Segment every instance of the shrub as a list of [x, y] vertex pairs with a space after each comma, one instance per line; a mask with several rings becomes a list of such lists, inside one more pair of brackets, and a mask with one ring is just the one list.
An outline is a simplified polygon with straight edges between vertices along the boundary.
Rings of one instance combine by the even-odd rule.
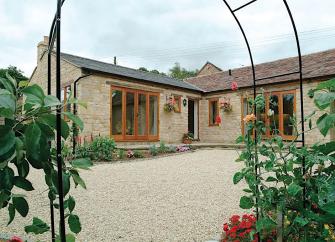
[[[275, 230], [278, 226], [282, 232], [283, 241], [331, 241], [333, 226], [335, 219], [334, 199], [335, 183], [334, 175], [335, 163], [334, 155], [335, 149], [335, 142], [324, 139], [311, 146], [300, 147], [296, 142], [303, 133], [294, 116], [290, 121], [296, 133], [295, 140], [286, 143], [280, 135], [274, 135], [267, 140], [262, 137], [263, 130], [267, 128], [265, 123], [254, 116], [249, 115], [243, 120], [247, 125], [245, 138], [241, 136], [237, 139], [238, 143], [244, 142], [246, 147], [240, 154], [237, 161], [244, 162], [244, 167], [233, 176], [234, 185], [244, 180], [249, 187], [243, 190], [247, 193], [240, 198], [240, 208], [245, 209], [255, 209], [260, 208], [261, 212], [256, 226], [263, 242], [264, 232]], [[307, 133], [317, 127], [323, 136], [327, 135], [335, 125], [335, 114], [330, 111], [335, 99], [335, 79], [319, 84], [315, 89], [309, 92], [310, 96], [314, 98], [317, 109], [304, 119], [309, 127], [303, 132]], [[257, 110], [264, 110], [264, 95], [260, 93], [250, 106], [252, 110], [254, 104]], [[316, 124], [311, 118], [318, 114]]]
[[118, 152], [118, 158], [120, 159], [124, 159], [126, 155], [124, 150], [123, 149], [119, 149]]
[[114, 140], [110, 138], [106, 137], [97, 137], [99, 138], [95, 138], [90, 145], [90, 148], [92, 159], [97, 160], [112, 160], [112, 156], [115, 149], [116, 149], [116, 145]]
[[76, 147], [75, 152], [75, 157], [78, 158], [90, 158], [91, 156], [90, 148], [88, 144], [84, 143], [86, 144], [81, 145]]
[[161, 153], [166, 153], [168, 149], [168, 148], [162, 140], [160, 143], [160, 146], [158, 148], [158, 152]]
[[144, 158], [144, 154], [140, 151], [139, 150], [135, 150], [133, 154], [134, 157], [137, 158]]
[[167, 148], [167, 152], [170, 153], [175, 153], [176, 151], [176, 147], [172, 145], [171, 145]]
[[156, 145], [152, 145], [151, 147], [150, 145], [149, 151], [152, 156], [157, 156], [158, 154], [159, 153], [157, 148]]

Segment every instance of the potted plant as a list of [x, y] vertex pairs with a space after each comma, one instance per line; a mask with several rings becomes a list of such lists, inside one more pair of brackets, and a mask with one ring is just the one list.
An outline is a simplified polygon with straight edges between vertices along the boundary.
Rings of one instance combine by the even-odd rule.
[[192, 133], [188, 132], [183, 134], [182, 142], [185, 144], [191, 144], [194, 139], [194, 135]]
[[220, 107], [224, 112], [228, 112], [232, 111], [232, 106], [230, 100], [230, 98], [228, 98], [224, 97], [224, 99], [220, 101]]
[[169, 113], [175, 111], [176, 107], [176, 103], [174, 98], [173, 97], [169, 97], [166, 103], [165, 103], [163, 108], [165, 112]]

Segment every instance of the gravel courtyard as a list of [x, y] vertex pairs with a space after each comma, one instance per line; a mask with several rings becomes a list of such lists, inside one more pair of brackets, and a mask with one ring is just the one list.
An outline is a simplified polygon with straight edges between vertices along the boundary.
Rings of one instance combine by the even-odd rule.
[[[160, 158], [123, 163], [107, 164], [98, 164], [90, 171], [84, 171], [82, 174], [89, 190], [75, 189], [72, 193], [77, 203], [75, 209], [81, 219], [83, 230], [78, 236], [78, 241], [92, 242], [99, 241], [201, 241], [218, 238], [224, 221], [228, 219], [231, 214], [243, 212], [238, 207], [242, 186], [233, 186], [232, 177], [241, 164], [233, 162], [237, 156], [236, 151], [230, 150], [211, 149], [207, 150], [199, 150], [195, 152]], [[45, 192], [44, 179], [36, 172], [30, 175], [36, 190], [27, 197], [30, 205], [30, 213], [49, 221], [49, 207]], [[22, 220], [17, 213], [17, 220], [6, 229], [7, 210], [0, 212], [0, 233], [24, 235], [22, 227], [32, 221], [32, 215]], [[49, 234], [37, 238], [50, 242]]]

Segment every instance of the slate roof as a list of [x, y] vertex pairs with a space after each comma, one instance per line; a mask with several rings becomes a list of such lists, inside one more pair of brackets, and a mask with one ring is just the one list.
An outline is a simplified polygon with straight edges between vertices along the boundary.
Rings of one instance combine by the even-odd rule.
[[[229, 90], [231, 89], [231, 83], [235, 80], [240, 88], [246, 87], [250, 87], [253, 85], [252, 70], [250, 66], [231, 70], [233, 75], [229, 76], [229, 71], [225, 71], [212, 74], [195, 77], [186, 79], [185, 81], [202, 89], [206, 92]], [[312, 54], [306, 55], [302, 57], [303, 67], [303, 80], [309, 79], [326, 78], [335, 77], [335, 49], [329, 50]], [[298, 71], [298, 57], [293, 57], [261, 64], [255, 66], [256, 72], [256, 79], [263, 78], [269, 76], [277, 75]], [[274, 78], [257, 82], [258, 85], [294, 81], [299, 80], [299, 74], [292, 74], [292, 75]]]
[[81, 57], [65, 53], [62, 53], [61, 56], [62, 58], [78, 67], [89, 70], [99, 72], [105, 73], [127, 78], [135, 79], [148, 82], [153, 83], [171, 86], [179, 88], [187, 89], [193, 91], [201, 92], [202, 90], [190, 83], [159, 74], [145, 72], [138, 70], [121, 66], [99, 61]]

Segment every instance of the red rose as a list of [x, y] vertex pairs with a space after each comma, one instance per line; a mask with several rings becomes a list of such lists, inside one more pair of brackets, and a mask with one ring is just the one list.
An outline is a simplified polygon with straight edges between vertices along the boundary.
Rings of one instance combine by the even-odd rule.
[[234, 91], [238, 90], [238, 86], [237, 82], [233, 81], [235, 82], [232, 82], [231, 87], [232, 90]]
[[239, 222], [240, 216], [238, 215], [233, 215], [230, 220], [231, 220], [232, 224], [233, 222], [234, 224]]
[[21, 238], [17, 236], [13, 236], [10, 240], [9, 242], [24, 242]]
[[226, 222], [223, 226], [223, 229], [226, 233], [229, 229], [229, 227], [227, 223]]
[[236, 233], [231, 233], [230, 236], [232, 238], [236, 238], [237, 234], [236, 236]]

